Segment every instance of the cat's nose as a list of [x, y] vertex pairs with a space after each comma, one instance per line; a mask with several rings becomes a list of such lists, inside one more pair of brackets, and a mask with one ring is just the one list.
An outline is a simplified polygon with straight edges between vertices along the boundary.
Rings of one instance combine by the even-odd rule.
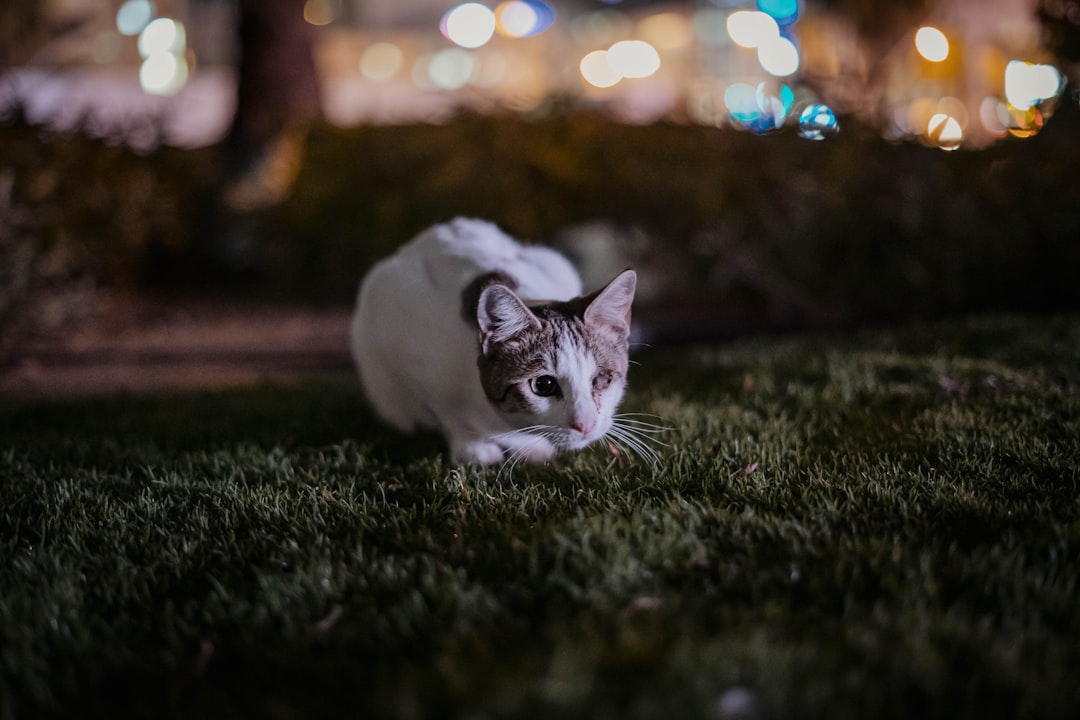
[[593, 424], [585, 420], [575, 419], [570, 423], [570, 427], [583, 435], [586, 435], [592, 430]]

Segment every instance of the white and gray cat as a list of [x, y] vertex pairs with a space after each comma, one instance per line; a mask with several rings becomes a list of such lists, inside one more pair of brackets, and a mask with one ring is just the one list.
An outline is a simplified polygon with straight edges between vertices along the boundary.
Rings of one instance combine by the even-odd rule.
[[478, 463], [545, 461], [561, 450], [577, 450], [601, 439], [655, 462], [656, 455], [646, 439], [657, 428], [630, 415], [615, 415], [626, 385], [631, 308], [637, 278], [633, 270], [623, 271], [604, 288], [583, 298], [579, 275], [565, 258], [549, 248], [520, 244], [486, 221], [461, 218], [428, 229], [372, 268], [361, 283], [351, 329], [351, 348], [366, 394], [381, 418], [405, 433], [420, 427], [441, 430], [456, 461]]

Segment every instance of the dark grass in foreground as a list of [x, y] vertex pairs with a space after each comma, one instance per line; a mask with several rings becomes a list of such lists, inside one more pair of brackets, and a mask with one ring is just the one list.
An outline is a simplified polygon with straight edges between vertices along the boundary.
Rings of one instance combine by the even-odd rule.
[[846, 337], [812, 336], [639, 354], [626, 409], [659, 415], [670, 427], [659, 471], [597, 450], [506, 474], [447, 465], [436, 437], [404, 440], [375, 424], [354, 384], [325, 384], [174, 396], [109, 398], [0, 411], [0, 715], [108, 715], [313, 718], [329, 713], [361, 717], [1075, 717], [1080, 697], [1080, 340], [1078, 318], [997, 317]]

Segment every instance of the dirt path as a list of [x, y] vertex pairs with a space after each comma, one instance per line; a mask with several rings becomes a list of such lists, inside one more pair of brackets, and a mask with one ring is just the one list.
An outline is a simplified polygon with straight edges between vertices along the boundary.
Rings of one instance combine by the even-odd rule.
[[317, 376], [353, 376], [348, 347], [348, 326], [351, 308], [312, 308], [249, 303], [237, 304], [203, 299], [169, 302], [139, 298], [123, 298], [111, 301], [107, 309], [65, 336], [39, 339], [21, 346], [9, 363], [0, 367], [0, 403], [124, 392], [143, 392], [231, 387], [266, 381], [284, 382]]

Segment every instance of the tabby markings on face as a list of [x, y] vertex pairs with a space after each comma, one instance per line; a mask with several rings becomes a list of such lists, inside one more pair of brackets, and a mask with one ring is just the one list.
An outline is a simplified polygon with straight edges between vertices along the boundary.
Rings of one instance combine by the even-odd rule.
[[482, 384], [489, 400], [505, 414], [558, 415], [559, 423], [584, 435], [589, 435], [612, 409], [604, 407], [604, 395], [626, 372], [627, 338], [605, 328], [591, 327], [564, 302], [530, 308], [540, 321], [540, 327], [521, 332], [478, 359]]

